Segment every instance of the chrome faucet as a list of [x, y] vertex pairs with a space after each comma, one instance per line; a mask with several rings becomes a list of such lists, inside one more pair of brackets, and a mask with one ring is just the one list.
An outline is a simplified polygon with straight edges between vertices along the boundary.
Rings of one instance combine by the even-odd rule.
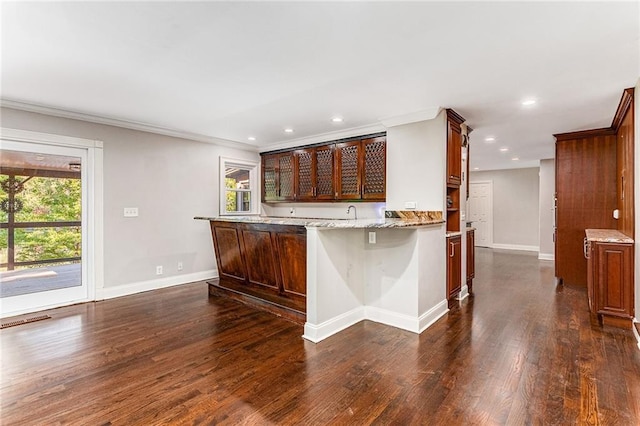
[[353, 208], [354, 212], [354, 219], [357, 220], [357, 213], [356, 206], [352, 205], [349, 205], [347, 211], [347, 215], [349, 214], [352, 208]]

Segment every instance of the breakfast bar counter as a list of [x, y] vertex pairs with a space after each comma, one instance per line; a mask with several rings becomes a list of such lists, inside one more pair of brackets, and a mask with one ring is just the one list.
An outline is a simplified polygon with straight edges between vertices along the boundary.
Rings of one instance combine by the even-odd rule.
[[442, 212], [386, 212], [387, 217], [379, 219], [332, 219], [247, 216], [199, 217], [194, 219], [209, 221], [220, 279], [209, 282], [210, 294], [225, 294], [304, 324], [304, 339], [317, 342], [358, 322], [367, 319], [419, 333], [447, 312], [444, 260], [444, 230]]

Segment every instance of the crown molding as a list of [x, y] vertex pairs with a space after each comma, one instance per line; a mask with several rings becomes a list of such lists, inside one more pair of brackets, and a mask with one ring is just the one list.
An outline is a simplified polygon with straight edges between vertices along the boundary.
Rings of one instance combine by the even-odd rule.
[[442, 109], [441, 107], [434, 107], [423, 110], [397, 116], [383, 118], [379, 120], [386, 128], [391, 127], [413, 123], [423, 121], [431, 120], [436, 118]]
[[302, 146], [331, 141], [357, 136], [382, 132], [386, 131], [386, 127], [380, 124], [375, 124], [373, 125], [361, 126], [342, 130], [329, 132], [311, 136], [299, 138], [291, 140], [277, 142], [263, 146], [259, 148], [259, 152], [265, 152]]
[[6, 99], [0, 99], [0, 106], [13, 109], [36, 113], [58, 117], [83, 121], [140, 131], [156, 134], [223, 146], [249, 151], [258, 152], [257, 146], [241, 142], [233, 141], [195, 133], [167, 128], [162, 127], [140, 122], [111, 117], [90, 114], [59, 108], [12, 100]]

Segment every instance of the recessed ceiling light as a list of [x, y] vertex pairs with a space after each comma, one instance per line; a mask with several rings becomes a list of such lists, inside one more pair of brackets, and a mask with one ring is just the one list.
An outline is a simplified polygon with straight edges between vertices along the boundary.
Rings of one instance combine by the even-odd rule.
[[339, 117], [334, 117], [330, 120], [335, 123], [339, 123], [343, 122], [343, 118]]
[[518, 161], [519, 159], [519, 157], [514, 157], [510, 159], [513, 161]]
[[250, 141], [255, 141], [256, 139], [255, 137], [251, 136], [250, 135], [247, 139]]
[[284, 131], [286, 133], [292, 133], [295, 131], [291, 128], [285, 128]]
[[479, 170], [479, 167], [474, 167], [473, 170]]
[[536, 104], [537, 101], [535, 99], [531, 98], [527, 99], [526, 99], [521, 102], [522, 106], [531, 106], [535, 104]]
[[507, 147], [503, 147], [498, 150], [501, 152], [507, 152], [509, 149]]
[[490, 143], [495, 142], [495, 137], [491, 136], [484, 138], [485, 142], [486, 142]]

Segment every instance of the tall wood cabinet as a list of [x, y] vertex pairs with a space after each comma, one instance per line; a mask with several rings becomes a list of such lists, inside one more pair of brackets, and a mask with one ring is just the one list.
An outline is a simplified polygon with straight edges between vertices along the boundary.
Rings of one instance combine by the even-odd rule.
[[462, 124], [465, 119], [451, 109], [446, 109], [446, 116], [447, 136], [446, 143], [447, 163], [446, 174], [446, 225], [447, 237], [446, 241], [447, 253], [447, 297], [450, 307], [462, 288], [462, 235], [460, 231], [461, 189], [462, 179]]
[[[556, 139], [556, 227], [554, 235], [556, 277], [562, 282], [580, 286], [587, 286], [587, 262], [583, 255], [583, 238], [585, 229], [608, 229], [619, 230], [629, 237], [634, 238], [633, 164], [633, 89], [625, 89], [611, 127], [553, 135]], [[614, 219], [614, 210], [619, 210], [619, 219]]]
[[[556, 214], [555, 251], [556, 275], [561, 281], [576, 285], [586, 285], [590, 311], [607, 324], [629, 327], [634, 314], [634, 225], [635, 219], [634, 200], [634, 134], [633, 89], [625, 89], [611, 126], [606, 128], [556, 135]], [[581, 239], [586, 232], [587, 238]]]

